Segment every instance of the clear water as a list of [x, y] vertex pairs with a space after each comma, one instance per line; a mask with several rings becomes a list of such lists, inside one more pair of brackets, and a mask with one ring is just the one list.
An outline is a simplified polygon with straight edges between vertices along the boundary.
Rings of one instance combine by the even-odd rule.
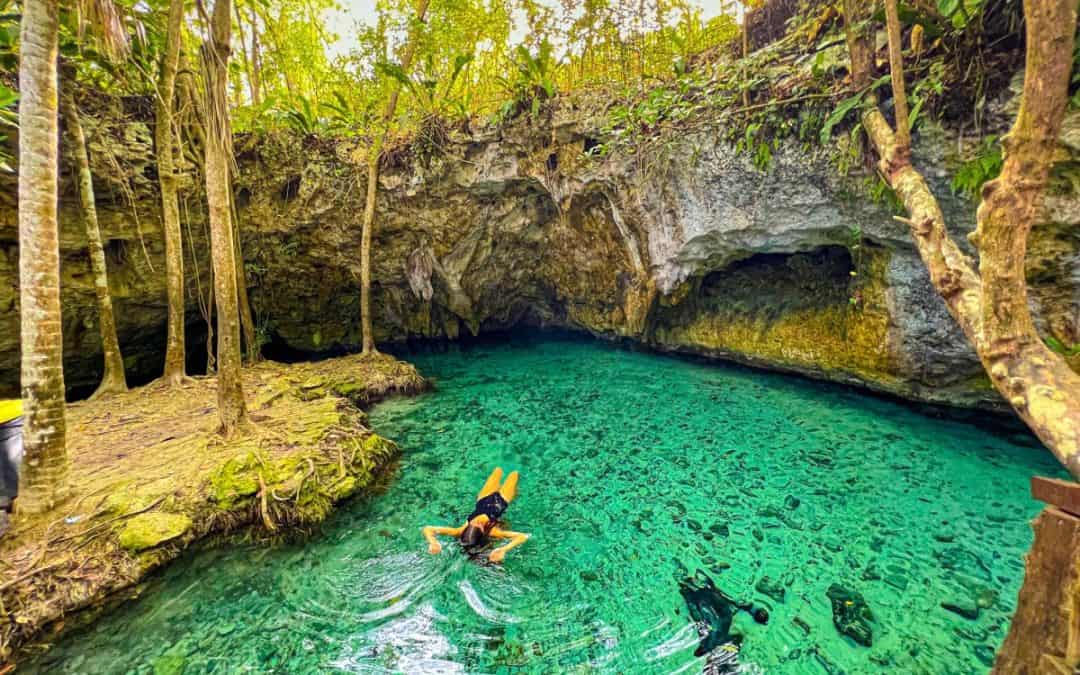
[[[678, 580], [701, 568], [728, 594], [772, 607], [772, 620], [761, 627], [741, 613], [734, 626], [746, 636], [741, 656], [744, 672], [811, 673], [983, 673], [1009, 626], [1036, 506], [1027, 493], [1031, 474], [1058, 474], [1052, 459], [1021, 435], [1011, 439], [965, 423], [929, 418], [898, 404], [802, 380], [624, 351], [597, 344], [553, 340], [414, 356], [421, 371], [438, 378], [438, 392], [420, 398], [387, 402], [372, 412], [374, 426], [406, 448], [398, 481], [386, 495], [345, 508], [306, 546], [217, 550], [192, 556], [149, 582], [141, 598], [79, 633], [73, 633], [27, 671], [74, 672], [485, 672], [701, 672], [705, 660], [692, 656], [698, 639], [678, 590]], [[487, 474], [494, 465], [522, 471], [520, 495], [507, 513], [513, 527], [534, 535], [500, 567], [470, 562], [451, 541], [440, 556], [428, 556], [418, 530], [427, 523], [459, 523]], [[837, 633], [826, 593], [833, 582], [861, 593], [874, 614], [872, 647], [864, 647]], [[942, 602], [970, 603], [983, 600], [976, 620], [942, 609]], [[754, 589], [765, 576], [785, 588], [782, 602]]]

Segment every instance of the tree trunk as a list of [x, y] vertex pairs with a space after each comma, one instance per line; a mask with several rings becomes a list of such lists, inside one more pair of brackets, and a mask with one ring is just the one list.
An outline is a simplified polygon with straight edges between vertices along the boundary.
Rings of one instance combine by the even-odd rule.
[[231, 218], [233, 225], [234, 253], [238, 293], [239, 312], [245, 347], [244, 353], [248, 363], [258, 363], [261, 359], [261, 345], [259, 341], [248, 292], [240, 238], [240, 223], [238, 207], [235, 202], [235, 197], [230, 180], [229, 185], [229, 194], [231, 211]]
[[184, 270], [182, 237], [179, 215], [178, 180], [176, 172], [177, 144], [174, 118], [176, 82], [182, 36], [183, 16], [183, 0], [170, 0], [165, 51], [161, 66], [158, 87], [158, 94], [155, 98], [155, 140], [162, 205], [165, 254], [167, 301], [168, 306], [166, 356], [163, 378], [170, 384], [182, 383], [186, 376]]
[[257, 14], [253, 5], [250, 9], [251, 19], [251, 28], [252, 32], [251, 39], [252, 81], [252, 88], [253, 104], [260, 105], [262, 100], [261, 95], [262, 82], [261, 77], [261, 57], [259, 45], [259, 37], [257, 20]]
[[[1074, 477], [1080, 477], [1080, 378], [1063, 359], [1046, 347], [1036, 331], [1028, 309], [1024, 264], [1027, 237], [1039, 209], [1066, 107], [1077, 17], [1076, 0], [1024, 0], [1027, 29], [1027, 56], [1022, 103], [1016, 122], [1004, 142], [1005, 158], [1000, 177], [986, 184], [972, 241], [980, 251], [979, 272], [949, 237], [940, 208], [921, 174], [911, 166], [909, 155], [876, 105], [863, 114], [863, 125], [879, 155], [881, 173], [908, 210], [914, 241], [933, 283], [974, 348], [997, 390]], [[869, 49], [866, 34], [848, 36], [859, 51]], [[903, 89], [896, 89], [894, 98], [903, 99]], [[866, 74], [852, 72], [856, 82]], [[898, 57], [892, 68], [901, 69]]]
[[246, 407], [241, 379], [240, 324], [238, 310], [235, 246], [231, 221], [229, 191], [231, 147], [231, 135], [226, 94], [228, 60], [230, 52], [231, 16], [230, 8], [231, 0], [217, 0], [214, 5], [210, 39], [201, 46], [206, 83], [207, 134], [205, 156], [205, 175], [210, 228], [215, 297], [218, 311], [217, 325], [218, 339], [217, 359], [218, 399], [222, 434], [231, 435], [246, 422]]
[[887, 27], [891, 82], [894, 93], [894, 103], [896, 131], [897, 152], [909, 155], [911, 143], [908, 104], [906, 96], [903, 65], [901, 31], [898, 8], [896, 0], [886, 0], [886, 7]]
[[[401, 85], [396, 80], [391, 83], [391, 90], [382, 118], [382, 128], [377, 131], [369, 151], [366, 199], [363, 217], [361, 249], [361, 301], [362, 353], [369, 354], [377, 352], [374, 341], [371, 311], [371, 285], [370, 252], [377, 193], [379, 156], [391, 121], [395, 113]], [[407, 75], [410, 71], [416, 47], [416, 35], [411, 33], [402, 55], [401, 68]], [[417, 8], [416, 19], [418, 23], [424, 22], [428, 6], [430, 0], [419, 0]]]
[[744, 108], [750, 106], [750, 94], [749, 89], [746, 89], [745, 75], [746, 71], [746, 60], [749, 54], [749, 46], [748, 23], [750, 7], [744, 3], [743, 19], [741, 29], [742, 55], [743, 62], [742, 66], [743, 70], [743, 90], [742, 95]]
[[57, 208], [58, 182], [57, 61], [58, 47], [58, 0], [24, 0], [22, 7], [20, 65], [18, 213], [20, 252], [21, 385], [24, 410], [23, 444], [25, 453], [20, 478], [20, 494], [14, 505], [20, 514], [34, 514], [49, 510], [67, 496], [69, 464], [66, 447], [65, 389], [62, 362], [62, 335]]
[[109, 288], [106, 262], [97, 215], [95, 197], [85, 138], [75, 101], [74, 87], [75, 81], [75, 69], [65, 64], [63, 70], [65, 75], [64, 86], [60, 99], [69, 139], [72, 160], [76, 170], [78, 192], [85, 225], [88, 249], [99, 316], [99, 325], [104, 361], [104, 373], [101, 383], [91, 398], [127, 390], [123, 362], [116, 330], [115, 318]]
[[860, 91], [864, 90], [871, 85], [874, 73], [874, 60], [870, 41], [865, 38], [865, 22], [869, 21], [873, 13], [875, 2], [871, 0], [844, 0], [843, 5], [846, 41], [851, 62], [851, 76], [853, 86]]

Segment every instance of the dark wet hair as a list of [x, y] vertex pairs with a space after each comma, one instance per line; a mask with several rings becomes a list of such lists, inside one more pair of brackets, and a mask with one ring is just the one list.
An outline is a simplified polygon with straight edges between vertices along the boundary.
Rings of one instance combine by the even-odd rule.
[[755, 621], [759, 624], [767, 624], [769, 620], [769, 613], [765, 608], [759, 607], [752, 610], [752, 615]]
[[459, 537], [461, 544], [467, 549], [476, 549], [482, 547], [487, 543], [489, 538], [487, 532], [480, 526], [469, 523]]

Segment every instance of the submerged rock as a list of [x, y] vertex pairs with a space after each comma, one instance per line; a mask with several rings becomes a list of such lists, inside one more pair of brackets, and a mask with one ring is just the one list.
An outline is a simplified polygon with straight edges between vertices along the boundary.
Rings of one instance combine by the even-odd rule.
[[979, 607], [973, 600], [966, 598], [955, 598], [953, 599], [944, 601], [940, 603], [941, 607], [949, 611], [971, 620], [977, 619], [979, 615]]
[[874, 620], [872, 612], [862, 595], [856, 591], [848, 589], [834, 583], [829, 588], [827, 593], [832, 605], [833, 624], [842, 635], [849, 637], [858, 644], [868, 647], [873, 644], [873, 631], [870, 623]]
[[771, 598], [777, 602], [781, 603], [785, 601], [786, 589], [782, 583], [767, 576], [763, 576], [755, 586], [755, 590]]

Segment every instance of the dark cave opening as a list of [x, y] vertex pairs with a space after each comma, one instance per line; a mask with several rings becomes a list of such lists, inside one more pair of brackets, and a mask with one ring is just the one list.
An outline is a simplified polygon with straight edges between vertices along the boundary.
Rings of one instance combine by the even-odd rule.
[[279, 197], [282, 202], [290, 202], [297, 198], [300, 192], [301, 184], [301, 176], [292, 176], [283, 184], [279, 191]]
[[819, 307], [848, 301], [855, 263], [847, 247], [830, 245], [799, 253], [759, 253], [737, 261], [721, 269], [711, 271], [703, 276], [699, 285], [699, 298], [711, 306], [749, 312], [772, 308], [801, 307]]

